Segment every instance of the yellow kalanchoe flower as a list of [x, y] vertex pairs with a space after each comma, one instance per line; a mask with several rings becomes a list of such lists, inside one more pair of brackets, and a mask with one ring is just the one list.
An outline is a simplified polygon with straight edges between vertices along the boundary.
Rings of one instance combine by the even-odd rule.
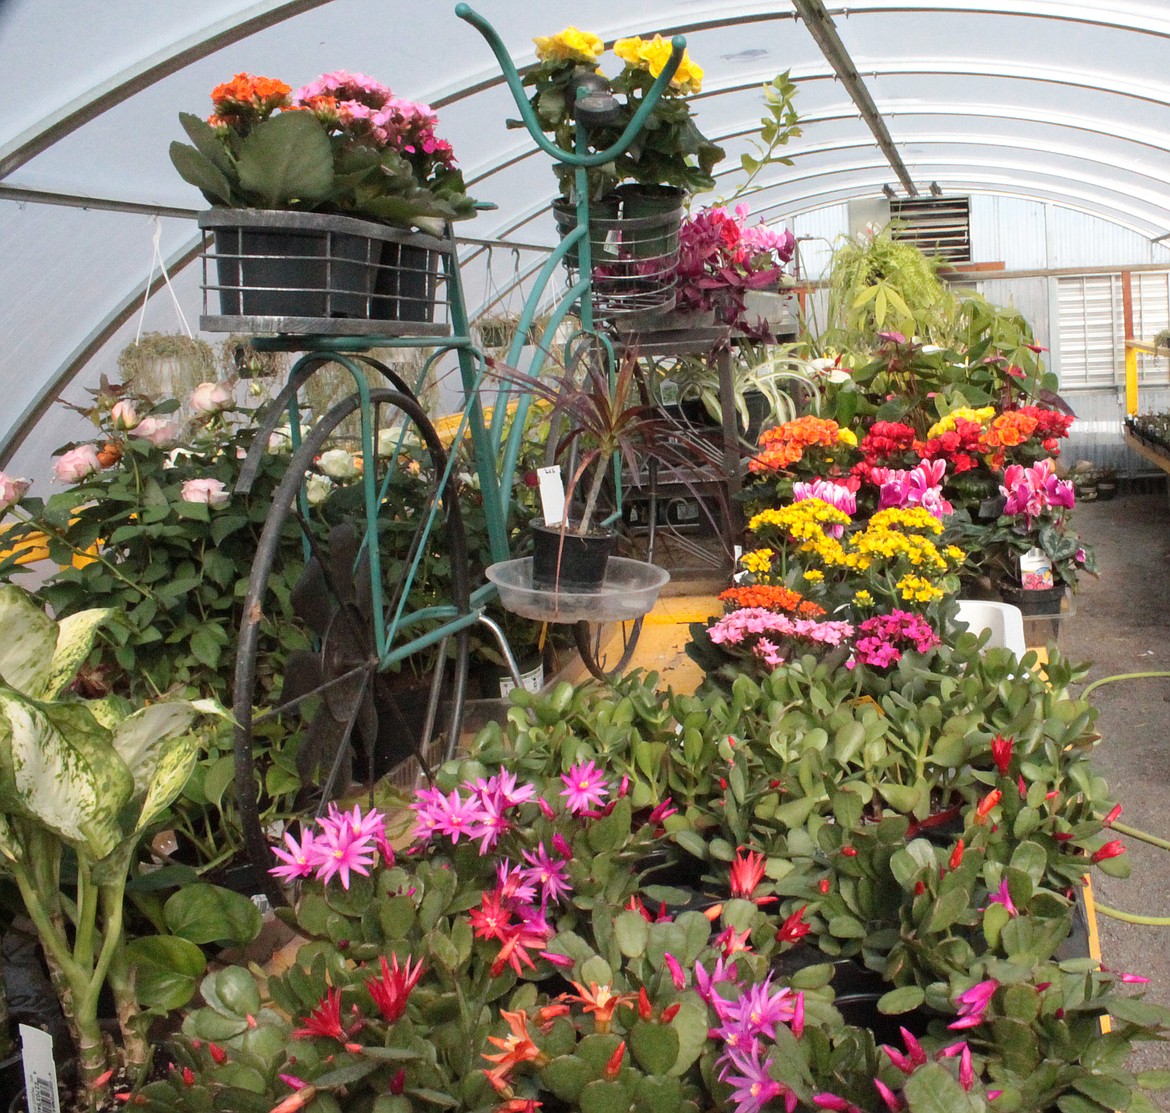
[[771, 569], [774, 552], [771, 548], [762, 548], [744, 553], [740, 559], [740, 563], [744, 569], [755, 575], [767, 574]]
[[[646, 69], [654, 78], [660, 74], [669, 60], [672, 49], [671, 41], [657, 33], [651, 41], [638, 37], [621, 39], [614, 43], [614, 51], [628, 66]], [[685, 49], [680, 63], [671, 81], [671, 86], [675, 91], [689, 94], [701, 92], [703, 70], [691, 60]]]
[[570, 61], [588, 63], [596, 63], [605, 50], [604, 42], [597, 36], [570, 26], [554, 36], [539, 36], [534, 38], [538, 57], [542, 61]]

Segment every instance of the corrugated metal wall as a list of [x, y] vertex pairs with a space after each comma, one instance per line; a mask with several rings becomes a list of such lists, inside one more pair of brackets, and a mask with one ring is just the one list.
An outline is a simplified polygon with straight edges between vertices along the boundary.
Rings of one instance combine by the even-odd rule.
[[[1124, 412], [1124, 331], [1119, 280], [1103, 276], [1090, 281], [1088, 296], [1078, 280], [1053, 276], [995, 278], [992, 274], [981, 277], [977, 287], [990, 301], [1018, 309], [1030, 321], [1039, 342], [1049, 348], [1049, 365], [1061, 381], [1061, 390], [1077, 415], [1064, 456], [1070, 460], [1087, 459], [1134, 474], [1150, 471], [1148, 464], [1125, 449], [1122, 432]], [[1117, 275], [1128, 266], [1165, 264], [1170, 270], [1170, 241], [1155, 243], [1125, 228], [1072, 209], [1010, 197], [974, 195], [970, 198], [972, 258], [975, 262], [1002, 263], [1005, 271], [1116, 268]], [[803, 273], [821, 277], [827, 268], [828, 254], [823, 245], [849, 233], [852, 224], [848, 205], [836, 205], [802, 215], [792, 221], [793, 231], [802, 242]], [[1170, 320], [1170, 291], [1162, 274], [1135, 275], [1135, 335], [1147, 341]], [[1163, 360], [1141, 359], [1139, 407], [1144, 413], [1170, 410], [1170, 375]], [[1083, 299], [1099, 297], [1102, 286], [1110, 289], [1099, 309]], [[1065, 328], [1060, 327], [1062, 298], [1065, 306]], [[1074, 320], [1069, 306], [1083, 309]]]

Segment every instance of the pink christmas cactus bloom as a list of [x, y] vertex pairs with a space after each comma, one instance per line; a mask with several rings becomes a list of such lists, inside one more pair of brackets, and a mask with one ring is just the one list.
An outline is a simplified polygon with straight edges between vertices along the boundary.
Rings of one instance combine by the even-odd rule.
[[983, 1022], [985, 1012], [1000, 983], [992, 978], [977, 983], [956, 997], [956, 1001], [959, 1007], [959, 1017], [947, 1026], [951, 1029], [957, 1030], [975, 1027]]
[[560, 795], [566, 798], [566, 807], [572, 814], [579, 814], [604, 805], [609, 791], [607, 782], [602, 770], [590, 760], [577, 763], [571, 767], [567, 774], [562, 774], [561, 779], [565, 786]]

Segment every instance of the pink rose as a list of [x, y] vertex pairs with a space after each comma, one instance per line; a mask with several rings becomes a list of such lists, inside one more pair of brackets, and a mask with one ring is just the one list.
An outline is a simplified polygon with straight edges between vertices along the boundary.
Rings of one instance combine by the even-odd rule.
[[139, 423], [136, 409], [132, 403], [121, 399], [113, 405], [110, 412], [110, 416], [112, 423], [116, 429], [125, 430], [133, 429]]
[[179, 439], [180, 429], [177, 423], [152, 416], [147, 416], [135, 425], [131, 431], [132, 436], [148, 440], [157, 447], [164, 448], [172, 445]]
[[232, 392], [223, 384], [218, 382], [205, 382], [197, 386], [192, 393], [190, 399], [190, 405], [193, 411], [200, 414], [213, 414], [221, 411], [229, 407], [233, 400]]
[[101, 469], [101, 465], [96, 448], [91, 444], [82, 444], [63, 454], [54, 465], [54, 475], [59, 482], [74, 483]]
[[230, 494], [223, 482], [215, 479], [194, 479], [186, 481], [182, 486], [181, 497], [183, 502], [202, 503], [214, 509], [221, 508], [227, 504], [230, 498]]
[[0, 470], [0, 513], [7, 511], [11, 506], [22, 498], [31, 484], [28, 479], [13, 477]]

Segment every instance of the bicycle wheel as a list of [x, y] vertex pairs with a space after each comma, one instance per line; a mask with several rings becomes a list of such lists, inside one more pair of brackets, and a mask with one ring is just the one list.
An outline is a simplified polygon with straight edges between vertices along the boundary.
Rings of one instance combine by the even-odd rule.
[[[368, 392], [375, 450], [368, 459], [354, 426], [362, 404], [357, 394], [337, 404], [321, 418], [292, 456], [265, 522], [249, 582], [239, 640], [233, 707], [235, 718], [235, 779], [239, 811], [249, 853], [256, 865], [267, 865], [268, 850], [260, 816], [268, 769], [257, 767], [258, 744], [273, 731], [294, 739], [301, 808], [322, 810], [330, 800], [365, 793], [372, 801], [375, 783], [413, 784], [418, 768], [429, 776], [430, 766], [453, 751], [461, 728], [469, 643], [467, 623], [443, 639], [435, 628], [470, 614], [470, 589], [465, 537], [454, 481], [445, 480], [448, 456], [417, 400], [403, 392], [381, 388]], [[376, 489], [376, 529], [370, 530], [365, 506], [368, 476]], [[388, 669], [379, 653], [379, 639], [386, 654], [403, 654]], [[443, 609], [426, 617], [431, 601]], [[433, 598], [440, 584], [445, 597]]]

